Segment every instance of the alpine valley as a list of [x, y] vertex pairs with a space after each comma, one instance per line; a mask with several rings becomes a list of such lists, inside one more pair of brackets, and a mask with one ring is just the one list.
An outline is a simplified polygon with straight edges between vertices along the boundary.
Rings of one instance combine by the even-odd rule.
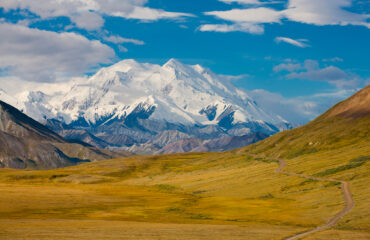
[[0, 99], [16, 107], [29, 116], [42, 123], [66, 139], [76, 139], [100, 148], [108, 148], [118, 150], [124, 150], [141, 154], [212, 151], [222, 151], [245, 146], [265, 138], [273, 134], [293, 127], [295, 123], [290, 123], [278, 114], [266, 111], [244, 91], [234, 86], [228, 76], [218, 75], [199, 65], [189, 65], [183, 64], [177, 60], [172, 59], [163, 65], [140, 63], [133, 60], [124, 60], [111, 66], [100, 69], [96, 74], [87, 79], [71, 80], [64, 91], [57, 91], [51, 95], [39, 90], [29, 90], [13, 96], [4, 91], [0, 91]]

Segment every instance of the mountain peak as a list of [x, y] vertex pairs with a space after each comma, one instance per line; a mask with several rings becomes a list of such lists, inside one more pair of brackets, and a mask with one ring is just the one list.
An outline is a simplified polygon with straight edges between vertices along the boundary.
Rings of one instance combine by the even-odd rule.
[[136, 60], [132, 59], [124, 59], [120, 61], [113, 65], [113, 66], [118, 65], [134, 65], [139, 64]]
[[134, 68], [141, 68], [142, 66], [142, 64], [133, 59], [124, 59], [106, 68], [104, 68], [105, 70], [112, 71], [127, 72]]
[[178, 60], [174, 58], [172, 58], [166, 62], [163, 66], [164, 67], [168, 67], [175, 68], [182, 67], [185, 65]]

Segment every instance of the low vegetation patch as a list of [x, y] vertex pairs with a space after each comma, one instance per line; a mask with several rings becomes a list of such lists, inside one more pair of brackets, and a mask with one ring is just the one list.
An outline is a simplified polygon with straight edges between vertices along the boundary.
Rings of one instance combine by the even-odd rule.
[[331, 182], [327, 184], [326, 183], [325, 187], [330, 187], [342, 185], [341, 184], [340, 182]]
[[302, 155], [310, 154], [318, 152], [318, 149], [316, 148], [310, 148], [308, 149], [302, 149], [298, 151], [292, 153], [287, 156], [288, 159], [290, 159], [301, 156]]
[[171, 185], [165, 184], [158, 184], [154, 186], [156, 187], [160, 190], [166, 192], [172, 192], [176, 190], [176, 187]]
[[9, 174], [8, 179], [12, 181], [27, 180], [33, 180], [47, 178], [47, 176], [45, 175], [41, 175], [25, 174], [21, 174], [17, 175], [10, 175]]
[[259, 197], [259, 199], [271, 199], [275, 197], [270, 193], [267, 194]]
[[208, 191], [202, 190], [197, 190], [199, 191], [195, 191], [191, 194], [201, 194], [206, 192]]
[[268, 163], [276, 163], [279, 161], [274, 159], [269, 159], [257, 157], [257, 158], [254, 159], [254, 160], [263, 162]]
[[334, 168], [327, 169], [323, 171], [316, 174], [314, 175], [317, 176], [325, 176], [330, 175], [347, 170], [359, 167], [366, 163], [366, 162], [370, 161], [370, 156], [363, 156], [351, 160], [348, 164], [342, 165], [338, 167]]
[[53, 180], [51, 179], [61, 178], [69, 176], [70, 175], [64, 174], [56, 174], [52, 175], [48, 178], [50, 179]]
[[196, 214], [192, 213], [191, 215], [190, 213], [190, 218], [193, 219], [207, 220], [211, 220], [212, 219], [209, 215], [201, 214]]
[[318, 182], [318, 180], [310, 179], [308, 179], [304, 181], [299, 184], [299, 186], [303, 186], [307, 184], [314, 183]]
[[169, 212], [182, 213], [186, 212], [183, 210], [185, 209], [183, 209], [176, 207], [169, 207], [171, 208], [167, 208], [168, 213]]

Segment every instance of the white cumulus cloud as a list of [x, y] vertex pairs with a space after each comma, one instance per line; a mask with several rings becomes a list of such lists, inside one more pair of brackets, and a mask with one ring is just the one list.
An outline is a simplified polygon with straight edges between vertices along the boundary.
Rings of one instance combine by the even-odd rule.
[[365, 26], [370, 28], [370, 23], [366, 20], [370, 18], [370, 14], [360, 14], [349, 11], [345, 9], [351, 7], [354, 1], [350, 0], [289, 0], [288, 7], [287, 9], [283, 11], [285, 16], [290, 20], [293, 21], [317, 25], [356, 25]]
[[273, 71], [276, 72], [287, 71], [291, 72], [299, 70], [303, 67], [302, 66], [300, 63], [282, 63], [278, 65], [273, 68]]
[[55, 81], [56, 77], [65, 75], [72, 76], [81, 74], [102, 63], [110, 63], [115, 56], [113, 49], [97, 40], [90, 40], [83, 36], [75, 33], [64, 32], [60, 33], [30, 28], [26, 26], [4, 23], [0, 23], [0, 67], [1, 71], [9, 76], [16, 76], [33, 81]]
[[263, 23], [279, 23], [281, 18], [279, 12], [271, 8], [259, 7], [260, 8], [239, 9], [235, 9], [227, 11], [218, 11], [206, 12], [205, 15], [215, 16], [216, 17], [233, 23], [231, 24], [204, 24], [199, 27], [200, 31], [230, 32], [238, 31], [243, 32], [254, 34], [264, 34], [264, 28]]
[[169, 12], [159, 9], [154, 9], [143, 6], [147, 3], [147, 0], [46, 0], [0, 0], [0, 6], [6, 10], [4, 11], [19, 9], [28, 10], [43, 19], [48, 19], [63, 16], [68, 17], [77, 27], [89, 30], [99, 30], [104, 24], [103, 15], [114, 16], [130, 19], [148, 20], [153, 21], [164, 18], [177, 18], [191, 16], [190, 14], [174, 12]]
[[268, 1], [252, 0], [220, 0], [218, 1], [223, 2], [227, 4], [236, 3], [243, 5], [257, 5], [270, 4], [283, 3], [280, 1]]
[[220, 0], [218, 1], [223, 2], [228, 4], [235, 3], [233, 2], [240, 4], [258, 4], [262, 3], [258, 0]]
[[127, 43], [131, 43], [137, 45], [144, 45], [145, 43], [145, 42], [140, 40], [128, 38], [124, 38], [120, 36], [110, 35], [112, 36], [106, 37], [108, 36], [104, 37], [104, 40], [110, 42], [118, 44]]
[[280, 22], [281, 16], [281, 12], [278, 11], [271, 8], [261, 7], [257, 8], [239, 9], [235, 9], [227, 11], [217, 11], [207, 12], [204, 14], [214, 16], [218, 18], [234, 22], [238, 22], [259, 23], [276, 23]]
[[114, 12], [113, 11], [112, 16], [123, 17], [121, 18], [132, 19], [137, 19], [145, 21], [154, 21], [160, 19], [178, 19], [186, 17], [193, 17], [194, 15], [186, 13], [174, 12], [170, 12], [159, 9], [154, 9], [146, 7], [135, 7], [130, 13], [120, 12]]
[[278, 65], [273, 68], [274, 72], [279, 72], [286, 71], [290, 72], [284, 76], [288, 79], [300, 79], [305, 80], [326, 82], [334, 86], [339, 89], [354, 89], [358, 87], [363, 81], [360, 77], [354, 74], [345, 71], [335, 66], [330, 66], [320, 67], [320, 63], [315, 60], [307, 59], [309, 60], [305, 60], [303, 64], [297, 63], [283, 63]]
[[213, 31], [216, 32], [225, 32], [223, 33], [230, 32], [236, 32], [236, 31], [249, 33], [254, 34], [263, 34], [264, 32], [264, 27], [261, 25], [250, 23], [243, 23], [241, 24], [230, 24], [232, 25], [224, 24], [209, 24], [201, 25], [199, 28], [200, 31], [207, 32]]
[[[325, 25], [339, 25], [343, 26], [347, 25], [364, 26], [370, 29], [370, 14], [362, 13], [356, 13], [347, 9], [352, 6], [354, 1], [350, 0], [289, 0], [286, 5], [281, 6], [286, 7], [280, 10], [272, 9], [274, 8], [261, 7], [258, 5], [270, 3], [280, 3], [272, 1], [239, 0], [219, 0], [223, 2], [228, 3], [236, 2], [242, 4], [247, 4], [245, 8], [238, 8], [225, 11], [204, 12], [205, 15], [211, 15], [217, 18], [230, 22], [229, 25], [245, 23], [262, 24], [282, 23], [282, 20], [286, 20], [291, 21], [322, 26]], [[229, 30], [235, 31], [233, 27]]]

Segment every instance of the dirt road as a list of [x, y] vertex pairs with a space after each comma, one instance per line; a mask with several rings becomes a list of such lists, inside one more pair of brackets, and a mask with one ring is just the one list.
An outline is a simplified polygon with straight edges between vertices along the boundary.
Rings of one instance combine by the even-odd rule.
[[313, 233], [327, 229], [332, 227], [335, 226], [340, 219], [349, 212], [350, 212], [354, 205], [354, 203], [350, 189], [349, 184], [347, 181], [342, 181], [334, 179], [328, 178], [323, 178], [308, 176], [303, 174], [299, 174], [285, 171], [282, 169], [284, 169], [286, 165], [285, 161], [284, 161], [280, 159], [275, 159], [279, 161], [279, 167], [275, 170], [279, 173], [291, 176], [295, 176], [313, 180], [331, 182], [337, 182], [341, 183], [341, 188], [344, 199], [346, 203], [345, 207], [338, 213], [330, 219], [323, 225], [317, 227], [311, 230], [304, 232], [285, 238], [283, 239], [286, 240], [290, 240], [299, 239]]

